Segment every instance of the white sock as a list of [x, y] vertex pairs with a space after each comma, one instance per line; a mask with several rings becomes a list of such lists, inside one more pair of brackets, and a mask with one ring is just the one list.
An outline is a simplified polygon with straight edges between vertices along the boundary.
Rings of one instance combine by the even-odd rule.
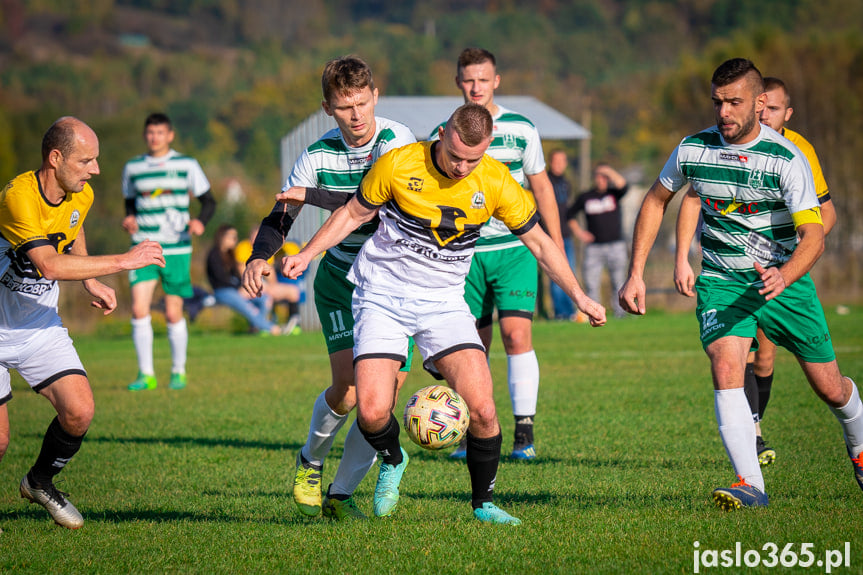
[[755, 426], [751, 416], [751, 411], [743, 388], [724, 390], [715, 390], [715, 411], [720, 435], [735, 472], [742, 479], [748, 484], [764, 492], [764, 481], [757, 455], [755, 444]]
[[510, 394], [513, 414], [517, 416], [535, 416], [539, 385], [539, 366], [535, 351], [531, 350], [525, 353], [507, 356], [508, 370], [508, 383]]
[[339, 415], [330, 408], [326, 401], [324, 391], [318, 397], [314, 405], [307, 441], [301, 451], [303, 457], [310, 463], [316, 466], [322, 466], [325, 458], [332, 446], [335, 437], [347, 419], [347, 414]]
[[863, 405], [857, 387], [851, 379], [852, 389], [852, 393], [850, 399], [844, 406], [837, 408], [830, 408], [840, 423], [843, 429], [846, 445], [852, 456], [856, 458], [863, 450]]
[[185, 318], [175, 323], [167, 323], [167, 334], [170, 345], [172, 357], [172, 373], [185, 373], [186, 367], [188, 336], [187, 324]]
[[376, 451], [366, 440], [359, 429], [355, 419], [347, 434], [344, 447], [344, 452], [330, 490], [331, 494], [352, 495], [363, 479], [374, 464], [376, 459]]
[[150, 315], [141, 318], [131, 320], [133, 342], [136, 352], [139, 369], [140, 372], [146, 375], [155, 375], [153, 356], [153, 332]]

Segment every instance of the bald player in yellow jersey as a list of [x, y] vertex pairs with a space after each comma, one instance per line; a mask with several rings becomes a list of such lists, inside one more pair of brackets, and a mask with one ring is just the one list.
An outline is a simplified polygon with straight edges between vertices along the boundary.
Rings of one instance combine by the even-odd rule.
[[[774, 77], [764, 77], [765, 105], [759, 116], [760, 123], [777, 131], [797, 146], [807, 159], [813, 176], [817, 196], [821, 204], [821, 215], [826, 236], [836, 223], [837, 216], [819, 160], [813, 147], [802, 135], [785, 127], [793, 112], [789, 93], [783, 81]], [[765, 443], [761, 432], [760, 423], [771, 393], [776, 347], [759, 327], [757, 334], [757, 350], [751, 351], [747, 360], [744, 387], [756, 425], [756, 446], [760, 465], [767, 466], [776, 460], [776, 451]], [[693, 293], [694, 275], [688, 261], [688, 249], [695, 234], [700, 206], [697, 197], [690, 191], [682, 203], [677, 223], [677, 247], [674, 277], [676, 287], [681, 294], [692, 297]]]

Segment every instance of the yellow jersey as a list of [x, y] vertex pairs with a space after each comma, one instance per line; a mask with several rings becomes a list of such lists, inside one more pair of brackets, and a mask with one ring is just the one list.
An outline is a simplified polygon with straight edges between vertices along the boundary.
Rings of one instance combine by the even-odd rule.
[[482, 225], [493, 217], [504, 223], [514, 234], [519, 235], [533, 228], [539, 220], [533, 196], [514, 180], [506, 166], [486, 154], [469, 176], [459, 180], [450, 179], [434, 164], [433, 153], [434, 142], [419, 142], [390, 151], [377, 161], [362, 181], [356, 198], [365, 207], [378, 209], [381, 222], [376, 232], [363, 247], [348, 276], [349, 280], [367, 291], [404, 296], [406, 287], [415, 288], [424, 300], [439, 301], [463, 296], [465, 279]]
[[46, 198], [35, 172], [26, 172], [13, 179], [0, 193], [0, 342], [12, 330], [35, 329], [58, 323], [57, 306], [59, 289], [57, 281], [45, 279], [26, 254], [32, 248], [46, 245], [51, 246], [59, 253], [69, 253], [93, 202], [93, 190], [87, 183], [81, 192], [67, 194], [59, 204], [51, 204]]
[[830, 199], [828, 187], [821, 168], [819, 160], [813, 146], [800, 134], [784, 127], [782, 135], [788, 139], [798, 147], [807, 159], [813, 175], [816, 193], [821, 204]]

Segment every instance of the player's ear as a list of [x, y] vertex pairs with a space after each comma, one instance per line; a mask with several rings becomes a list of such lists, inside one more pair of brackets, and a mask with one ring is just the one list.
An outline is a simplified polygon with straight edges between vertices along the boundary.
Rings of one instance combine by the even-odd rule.
[[51, 167], [56, 169], [62, 161], [63, 156], [60, 150], [56, 149], [52, 149], [49, 153], [48, 158], [48, 162]]
[[789, 121], [793, 114], [793, 108], [789, 106], [786, 110], [785, 117], [785, 122]]
[[327, 101], [325, 100], [321, 102], [322, 108], [328, 116], [332, 116], [333, 114], [331, 109]]

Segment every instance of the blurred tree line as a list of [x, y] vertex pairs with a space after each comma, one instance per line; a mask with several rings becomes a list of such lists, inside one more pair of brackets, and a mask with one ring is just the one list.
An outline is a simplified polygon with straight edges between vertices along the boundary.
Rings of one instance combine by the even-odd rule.
[[[101, 137], [101, 176], [93, 181], [98, 201], [88, 220], [88, 242], [92, 253], [123, 251], [129, 239], [121, 230], [120, 170], [131, 156], [145, 151], [140, 133], [145, 115], [164, 110], [174, 121], [178, 136], [174, 148], [199, 158], [221, 203], [216, 221], [231, 220], [244, 230], [268, 211], [273, 193], [280, 187], [279, 139], [320, 106], [320, 71], [326, 59], [355, 52], [371, 64], [382, 95], [454, 95], [455, 58], [464, 46], [484, 46], [496, 54], [503, 79], [498, 93], [534, 95], [579, 122], [590, 111], [591, 156], [624, 167], [638, 166], [648, 187], [671, 150], [683, 136], [714, 123], [708, 85], [712, 71], [726, 57], [750, 57], [765, 75], [781, 76], [791, 89], [795, 113], [789, 126], [805, 135], [817, 149], [841, 219], [830, 239], [828, 256], [843, 264], [825, 282], [840, 289], [860, 290], [863, 246], [863, 110], [863, 0], [577, 0], [88, 0], [0, 0], [0, 180], [38, 166], [41, 135], [56, 117], [72, 114], [90, 123]], [[229, 181], [240, 183], [246, 200], [233, 204], [224, 200]], [[573, 157], [578, 155], [578, 143], [563, 143]]]

